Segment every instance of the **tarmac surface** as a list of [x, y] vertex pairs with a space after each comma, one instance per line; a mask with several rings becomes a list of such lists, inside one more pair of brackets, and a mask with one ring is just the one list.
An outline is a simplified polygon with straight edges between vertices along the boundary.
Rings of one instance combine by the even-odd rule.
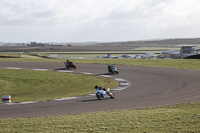
[[[134, 66], [116, 65], [119, 71], [119, 75], [113, 75], [114, 78], [120, 78], [128, 80], [131, 84], [131, 86], [123, 90], [115, 92], [117, 98], [113, 99], [99, 100], [93, 95], [93, 96], [82, 97], [77, 99], [63, 100], [56, 100], [37, 102], [33, 103], [15, 104], [0, 104], [0, 118], [8, 118], [29, 117], [55, 115], [74, 114], [116, 110], [144, 108], [148, 107], [170, 105], [185, 103], [195, 102], [200, 101], [200, 71], [180, 69], [163, 68], [153, 67]], [[14, 67], [28, 69], [41, 69], [60, 70], [64, 70], [64, 64], [60, 63], [52, 63], [18, 62], [6, 62], [0, 61], [0, 68]], [[71, 69], [72, 71], [77, 72], [86, 72], [95, 74], [100, 75], [107, 75], [107, 65], [97, 64], [76, 64], [77, 68], [76, 70]]]

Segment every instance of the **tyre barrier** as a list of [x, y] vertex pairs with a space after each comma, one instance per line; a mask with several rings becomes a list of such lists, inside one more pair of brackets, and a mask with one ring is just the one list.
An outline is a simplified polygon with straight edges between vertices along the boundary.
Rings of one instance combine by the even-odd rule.
[[7, 95], [9, 96], [2, 96], [2, 102], [5, 103], [11, 103], [11, 96]]

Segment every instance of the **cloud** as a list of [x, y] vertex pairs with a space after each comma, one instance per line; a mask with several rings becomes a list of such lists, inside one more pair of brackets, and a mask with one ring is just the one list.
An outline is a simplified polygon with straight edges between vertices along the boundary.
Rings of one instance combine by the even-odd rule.
[[[200, 5], [200, 1], [196, 0], [130, 0], [58, 0], [0, 0], [0, 27], [4, 34], [0, 32], [0, 35], [8, 40], [23, 40], [27, 41], [31, 39], [37, 41], [89, 41], [91, 40], [96, 41], [110, 41], [129, 40], [146, 39], [157, 38], [180, 37], [189, 37], [193, 36], [196, 37], [200, 32], [195, 30], [199, 29], [200, 16], [199, 18], [200, 10], [197, 5]], [[14, 36], [12, 32], [17, 32], [20, 34]], [[30, 39], [24, 39], [23, 36], [25, 36]], [[169, 32], [173, 30], [173, 34]]]
[[134, 0], [130, 2], [129, 0], [108, 0], [110, 1], [102, 0], [101, 1], [95, 0], [75, 0], [77, 1], [69, 0], [12, 0], [11, 2], [6, 0], [3, 0], [1, 5], [1, 9], [0, 13], [1, 17], [6, 22], [10, 21], [11, 23], [13, 20], [13, 25], [14, 25], [19, 23], [15, 23], [15, 20], [24, 20], [25, 23], [28, 20], [26, 19], [31, 20], [29, 25], [36, 24], [40, 24], [44, 21], [46, 23], [45, 19], [46, 20], [52, 21], [56, 21], [57, 23], [62, 24], [66, 23], [66, 22], [71, 25], [72, 24], [86, 23], [98, 19], [98, 20], [103, 19], [109, 19], [110, 15], [114, 17], [115, 11], [117, 15], [118, 14], [122, 13], [123, 14], [127, 14], [142, 3], [143, 0], [140, 1]]

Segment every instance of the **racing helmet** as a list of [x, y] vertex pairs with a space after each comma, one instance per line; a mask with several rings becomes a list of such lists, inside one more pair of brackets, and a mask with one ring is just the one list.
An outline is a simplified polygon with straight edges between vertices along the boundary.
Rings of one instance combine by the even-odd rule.
[[96, 89], [100, 88], [96, 85], [95, 88]]

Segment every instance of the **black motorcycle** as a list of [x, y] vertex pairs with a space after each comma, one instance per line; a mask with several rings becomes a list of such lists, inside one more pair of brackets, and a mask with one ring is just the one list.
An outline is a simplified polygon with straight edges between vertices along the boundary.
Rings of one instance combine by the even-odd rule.
[[110, 73], [113, 74], [119, 74], [119, 72], [118, 72], [116, 67], [114, 66], [108, 66], [108, 71], [110, 75]]

